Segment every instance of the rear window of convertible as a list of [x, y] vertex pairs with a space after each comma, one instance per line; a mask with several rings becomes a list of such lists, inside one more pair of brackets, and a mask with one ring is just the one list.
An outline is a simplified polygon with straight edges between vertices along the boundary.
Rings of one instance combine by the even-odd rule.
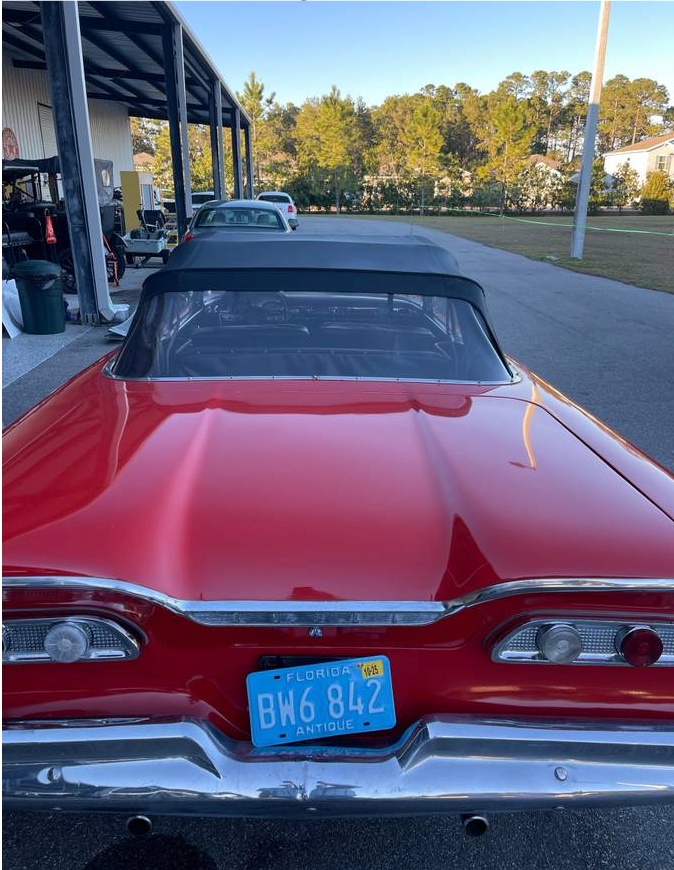
[[446, 297], [378, 293], [368, 294], [278, 291], [197, 290], [161, 292], [144, 300], [114, 365], [115, 376], [134, 378], [357, 378], [504, 382], [511, 378], [493, 342], [480, 312], [465, 300]]

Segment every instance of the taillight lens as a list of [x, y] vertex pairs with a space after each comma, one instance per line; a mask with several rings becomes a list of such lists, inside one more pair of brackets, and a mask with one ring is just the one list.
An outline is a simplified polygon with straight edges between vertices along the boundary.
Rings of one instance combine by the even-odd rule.
[[626, 662], [633, 666], [642, 667], [653, 665], [659, 660], [663, 652], [663, 643], [658, 633], [648, 626], [637, 626], [632, 628], [627, 627], [616, 637], [616, 650]]
[[582, 641], [579, 633], [573, 626], [565, 624], [549, 624], [541, 627], [537, 633], [536, 642], [540, 655], [546, 660], [558, 664], [568, 664], [576, 660], [582, 651]]
[[492, 659], [497, 662], [579, 665], [604, 665], [674, 667], [674, 622], [640, 623], [636, 620], [630, 624], [624, 621], [584, 616], [580, 618], [534, 619], [520, 625], [496, 642], [492, 650]]
[[194, 239], [194, 234], [189, 231], [188, 231], [184, 234], [183, 238], [183, 242], [186, 242]]
[[112, 620], [90, 616], [71, 616], [63, 618], [10, 618], [3, 622], [2, 634], [3, 644], [3, 664], [51, 662], [70, 663], [89, 661], [123, 660], [135, 658], [139, 654], [140, 644], [126, 629]]
[[291, 204], [289, 205], [288, 206], [288, 213], [293, 213], [295, 210], [294, 206]]
[[90, 648], [90, 635], [84, 625], [65, 621], [56, 624], [47, 632], [43, 643], [45, 651], [51, 660], [63, 663], [72, 663], [84, 658]]

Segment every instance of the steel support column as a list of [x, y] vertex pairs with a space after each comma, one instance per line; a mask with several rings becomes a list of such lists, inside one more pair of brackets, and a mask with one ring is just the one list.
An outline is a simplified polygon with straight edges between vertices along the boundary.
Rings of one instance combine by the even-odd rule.
[[212, 162], [213, 188], [215, 198], [219, 200], [226, 199], [226, 193], [224, 169], [224, 161], [222, 115], [222, 98], [221, 85], [220, 81], [213, 81], [209, 97], [210, 134]]
[[73, 261], [82, 323], [90, 324], [113, 320], [115, 312], [109, 295], [100, 215], [94, 167], [77, 3], [72, 0], [58, 3], [40, 2], [48, 78]]
[[179, 239], [186, 233], [188, 220], [192, 213], [189, 160], [189, 151], [187, 145], [187, 123], [184, 66], [182, 42], [182, 28], [176, 24], [165, 26], [162, 37], [166, 80], [167, 106], [176, 210], [177, 228]]
[[253, 161], [250, 126], [246, 126], [244, 129], [245, 153], [246, 157], [246, 194], [249, 199], [253, 198], [254, 185], [253, 170]]
[[242, 170], [241, 151], [241, 134], [240, 111], [237, 106], [233, 112], [231, 129], [232, 143], [232, 153], [234, 180], [234, 198], [241, 199], [243, 192]]
[[185, 189], [185, 204], [187, 221], [191, 220], [193, 213], [191, 191], [191, 178], [189, 154], [188, 126], [187, 103], [185, 73], [185, 61], [183, 45], [183, 30], [180, 24], [173, 25], [177, 80], [177, 93], [178, 99], [184, 175]]

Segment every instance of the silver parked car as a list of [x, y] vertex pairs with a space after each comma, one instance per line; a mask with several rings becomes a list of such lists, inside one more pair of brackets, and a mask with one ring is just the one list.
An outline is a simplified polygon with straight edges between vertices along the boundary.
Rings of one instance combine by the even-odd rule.
[[228, 201], [210, 201], [204, 204], [193, 218], [190, 227], [183, 240], [188, 241], [197, 236], [200, 232], [216, 230], [243, 232], [256, 232], [291, 233], [291, 229], [284, 215], [274, 204], [256, 200], [230, 200]]
[[299, 224], [297, 208], [292, 198], [288, 193], [281, 191], [262, 191], [257, 196], [257, 200], [267, 202], [274, 203], [279, 210], [284, 214], [290, 226], [293, 230], [297, 229]]

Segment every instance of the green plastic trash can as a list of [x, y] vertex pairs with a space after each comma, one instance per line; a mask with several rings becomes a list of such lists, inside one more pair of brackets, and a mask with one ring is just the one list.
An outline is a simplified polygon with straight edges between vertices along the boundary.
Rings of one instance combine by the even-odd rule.
[[62, 283], [56, 280], [61, 274], [61, 268], [52, 262], [37, 260], [27, 260], [14, 265], [11, 270], [12, 276], [16, 282], [22, 314], [24, 331], [31, 334], [53, 334], [65, 332], [65, 308], [63, 300]]

